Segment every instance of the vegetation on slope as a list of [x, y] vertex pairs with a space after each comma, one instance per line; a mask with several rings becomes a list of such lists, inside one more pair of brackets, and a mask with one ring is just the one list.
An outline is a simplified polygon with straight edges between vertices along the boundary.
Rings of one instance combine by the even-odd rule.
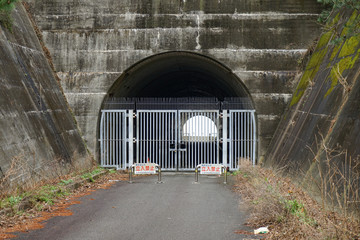
[[0, 24], [12, 32], [12, 25], [13, 21], [11, 17], [11, 13], [12, 11], [15, 7], [15, 3], [19, 1], [20, 0], [0, 0]]
[[268, 226], [270, 232], [266, 235], [266, 239], [286, 240], [293, 239], [359, 239], [360, 235], [360, 223], [359, 218], [355, 215], [345, 214], [347, 209], [341, 209], [345, 211], [336, 211], [332, 209], [324, 207], [311, 197], [299, 187], [293, 184], [289, 178], [282, 177], [282, 174], [280, 170], [275, 171], [270, 169], [265, 169], [258, 166], [252, 166], [251, 163], [243, 161], [240, 165], [240, 170], [234, 173], [236, 176], [235, 191], [240, 193], [243, 201], [250, 209], [251, 214], [248, 220], [248, 225], [253, 228]]

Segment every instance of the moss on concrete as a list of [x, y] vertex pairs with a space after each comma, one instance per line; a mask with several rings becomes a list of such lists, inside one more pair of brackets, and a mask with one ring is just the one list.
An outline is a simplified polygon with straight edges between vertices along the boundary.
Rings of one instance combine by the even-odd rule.
[[[325, 56], [328, 51], [327, 47], [319, 51], [316, 51], [311, 58], [305, 71], [294, 93], [291, 101], [290, 106], [292, 106], [297, 103], [300, 100], [304, 93], [309, 83], [314, 79], [316, 74], [319, 70], [321, 63], [323, 60]], [[323, 35], [319, 42], [319, 43], [324, 41], [326, 40], [322, 40], [324, 36], [325, 39], [329, 37]]]
[[355, 10], [345, 25], [340, 35], [340, 41], [335, 46], [333, 43], [338, 37], [335, 31], [336, 29], [335, 25], [340, 21], [340, 13], [338, 13], [327, 27], [329, 31], [323, 34], [319, 40], [316, 48], [308, 63], [305, 71], [293, 95], [290, 105], [290, 107], [298, 103], [305, 91], [309, 83], [313, 81], [320, 68], [321, 64], [324, 60], [325, 57], [332, 47], [332, 51], [327, 68], [331, 68], [328, 81], [332, 81], [330, 87], [324, 96], [326, 97], [330, 94], [338, 83], [338, 78], [339, 74], [343, 74], [344, 71], [353, 67], [359, 56], [360, 34], [356, 34], [347, 39], [346, 38], [354, 28], [354, 24], [357, 25], [359, 24], [358, 18], [360, 17], [357, 10]]
[[325, 33], [324, 33], [319, 40], [317, 46], [318, 49], [320, 49], [327, 45], [328, 45], [334, 34], [334, 32], [333, 31], [329, 31]]
[[[358, 60], [360, 52], [360, 48], [359, 50], [355, 52], [355, 54], [342, 58], [339, 62], [332, 67], [329, 79], [331, 81], [331, 85], [324, 97], [327, 97], [333, 90], [338, 83], [338, 80], [340, 76], [342, 76], [344, 71], [347, 70], [352, 69], [356, 61]], [[347, 43], [343, 44], [346, 45], [346, 44]]]
[[351, 35], [353, 31], [354, 31], [356, 27], [359, 27], [359, 17], [360, 19], [359, 11], [355, 10], [352, 14], [351, 16], [344, 26], [344, 27], [340, 35], [341, 37], [345, 37]]

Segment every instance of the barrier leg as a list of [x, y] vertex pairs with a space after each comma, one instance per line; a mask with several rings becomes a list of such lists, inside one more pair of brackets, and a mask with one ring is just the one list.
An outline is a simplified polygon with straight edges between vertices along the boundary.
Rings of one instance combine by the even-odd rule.
[[228, 168], [224, 167], [224, 184], [227, 184], [227, 169]]
[[195, 183], [198, 183], [198, 169], [196, 166], [195, 171]]
[[158, 182], [156, 183], [162, 183], [161, 178], [161, 169], [162, 168], [158, 167]]
[[129, 170], [129, 183], [132, 183], [132, 165]]

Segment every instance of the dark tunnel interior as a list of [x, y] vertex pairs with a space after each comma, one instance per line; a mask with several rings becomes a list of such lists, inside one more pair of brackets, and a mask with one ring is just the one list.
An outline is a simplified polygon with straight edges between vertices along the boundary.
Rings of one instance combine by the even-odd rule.
[[226, 97], [248, 97], [250, 96], [246, 88], [239, 78], [226, 67], [220, 63], [208, 57], [197, 54], [185, 52], [169, 52], [160, 54], [147, 58], [125, 71], [117, 80], [110, 90], [107, 97], [139, 97], [144, 98], [148, 97], [157, 98], [200, 97], [214, 97], [221, 101]]

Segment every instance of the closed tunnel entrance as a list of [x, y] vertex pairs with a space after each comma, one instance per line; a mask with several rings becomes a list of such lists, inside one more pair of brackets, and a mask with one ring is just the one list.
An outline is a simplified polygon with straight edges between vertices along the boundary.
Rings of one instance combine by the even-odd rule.
[[256, 130], [255, 111], [248, 91], [239, 78], [227, 68], [213, 59], [197, 54], [185, 52], [172, 52], [158, 55], [148, 58], [136, 64], [123, 73], [113, 85], [104, 101], [101, 113], [99, 135], [101, 165], [105, 167], [116, 167], [120, 169], [125, 169], [136, 163], [150, 162], [159, 164], [162, 169], [172, 171], [182, 171], [193, 170], [199, 164], [223, 164], [231, 170], [237, 170], [239, 160], [246, 159], [255, 163], [256, 151]]

